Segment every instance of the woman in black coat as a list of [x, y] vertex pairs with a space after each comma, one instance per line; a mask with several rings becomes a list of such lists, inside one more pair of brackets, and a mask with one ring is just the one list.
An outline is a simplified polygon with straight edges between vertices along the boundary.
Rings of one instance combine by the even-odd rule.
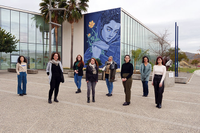
[[87, 102], [90, 103], [90, 91], [92, 88], [92, 95], [93, 99], [92, 102], [95, 102], [95, 88], [96, 84], [98, 81], [98, 64], [95, 58], [91, 58], [91, 59], [87, 67], [86, 68], [86, 74], [87, 90]]

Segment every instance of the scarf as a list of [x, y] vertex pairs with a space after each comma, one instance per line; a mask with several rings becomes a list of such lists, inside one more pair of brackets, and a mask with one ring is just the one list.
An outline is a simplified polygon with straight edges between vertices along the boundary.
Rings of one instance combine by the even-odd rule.
[[92, 64], [90, 63], [89, 65], [92, 69], [93, 74], [97, 74], [96, 67], [95, 69], [96, 65], [97, 64]]
[[56, 65], [57, 67], [60, 62], [59, 60], [56, 61], [53, 59], [49, 62]]

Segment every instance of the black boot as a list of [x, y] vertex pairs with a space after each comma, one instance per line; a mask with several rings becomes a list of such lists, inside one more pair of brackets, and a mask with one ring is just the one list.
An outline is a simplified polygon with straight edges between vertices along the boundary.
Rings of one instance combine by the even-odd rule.
[[95, 102], [95, 97], [93, 95], [93, 99], [92, 102]]
[[53, 102], [49, 99], [48, 102], [50, 104]]
[[54, 100], [54, 102], [59, 102], [56, 97]]
[[81, 89], [77, 89], [76, 93], [81, 93]]
[[87, 102], [88, 103], [90, 103], [90, 97], [88, 97]]

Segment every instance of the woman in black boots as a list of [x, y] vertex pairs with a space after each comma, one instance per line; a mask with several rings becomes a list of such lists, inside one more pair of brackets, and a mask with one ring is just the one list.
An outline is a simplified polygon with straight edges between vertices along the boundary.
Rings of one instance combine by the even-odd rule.
[[130, 104], [131, 95], [132, 79], [133, 70], [133, 66], [130, 62], [131, 60], [129, 55], [126, 55], [124, 58], [125, 63], [122, 65], [121, 72], [121, 77], [124, 88], [125, 96], [125, 101], [123, 105], [124, 106], [126, 106]]
[[73, 68], [74, 70], [74, 81], [77, 87], [77, 89], [76, 93], [81, 93], [81, 82], [83, 74], [83, 71], [84, 63], [82, 59], [82, 56], [80, 55], [79, 54], [76, 58], [76, 62], [75, 60]]
[[92, 98], [93, 96], [92, 102], [95, 102], [95, 88], [96, 84], [98, 81], [98, 63], [95, 58], [91, 58], [91, 59], [87, 67], [86, 68], [86, 74], [87, 90], [87, 102], [90, 103], [90, 92], [92, 88]]
[[56, 52], [51, 55], [51, 60], [49, 61], [46, 69], [47, 75], [49, 75], [49, 79], [50, 87], [49, 94], [48, 103], [50, 103], [51, 105], [52, 101], [51, 100], [53, 92], [54, 90], [54, 101], [56, 102], [60, 102], [57, 99], [57, 94], [58, 96], [60, 82], [64, 83], [63, 69], [62, 65], [60, 61], [60, 57], [59, 53]]
[[152, 81], [152, 85], [154, 86], [155, 98], [155, 103], [158, 105], [155, 107], [160, 108], [161, 108], [162, 103], [162, 99], [164, 90], [164, 81], [166, 73], [166, 67], [164, 66], [164, 62], [161, 56], [159, 56], [158, 58], [157, 56], [156, 62], [156, 66], [155, 64], [153, 68]]

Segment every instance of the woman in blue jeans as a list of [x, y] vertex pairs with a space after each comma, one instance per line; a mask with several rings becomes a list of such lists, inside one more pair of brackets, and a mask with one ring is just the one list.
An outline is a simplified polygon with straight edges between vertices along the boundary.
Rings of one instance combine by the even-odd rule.
[[142, 64], [140, 66], [141, 79], [143, 86], [143, 97], [147, 97], [149, 92], [148, 89], [148, 85], [149, 77], [151, 72], [151, 68], [152, 68], [150, 63], [149, 62], [149, 58], [146, 56], [145, 55], [142, 59]]
[[81, 82], [83, 74], [83, 71], [84, 63], [82, 59], [82, 57], [83, 56], [79, 55], [76, 57], [76, 62], [75, 60], [73, 68], [74, 70], [74, 81], [78, 89], [77, 89], [76, 93], [81, 93]]
[[[19, 96], [21, 96], [26, 95], [26, 91], [27, 77], [27, 61], [25, 57], [23, 56], [19, 56], [18, 61], [17, 59], [18, 63], [16, 65], [16, 69], [18, 80], [18, 92]], [[23, 87], [21, 87], [21, 85], [23, 82]]]
[[111, 56], [109, 57], [107, 62], [105, 62], [105, 67], [104, 65], [105, 71], [104, 69], [105, 75], [106, 84], [108, 89], [108, 94], [105, 95], [110, 96], [112, 96], [113, 87], [113, 83], [115, 79], [115, 76], [117, 67], [117, 63], [113, 61], [113, 57]]

